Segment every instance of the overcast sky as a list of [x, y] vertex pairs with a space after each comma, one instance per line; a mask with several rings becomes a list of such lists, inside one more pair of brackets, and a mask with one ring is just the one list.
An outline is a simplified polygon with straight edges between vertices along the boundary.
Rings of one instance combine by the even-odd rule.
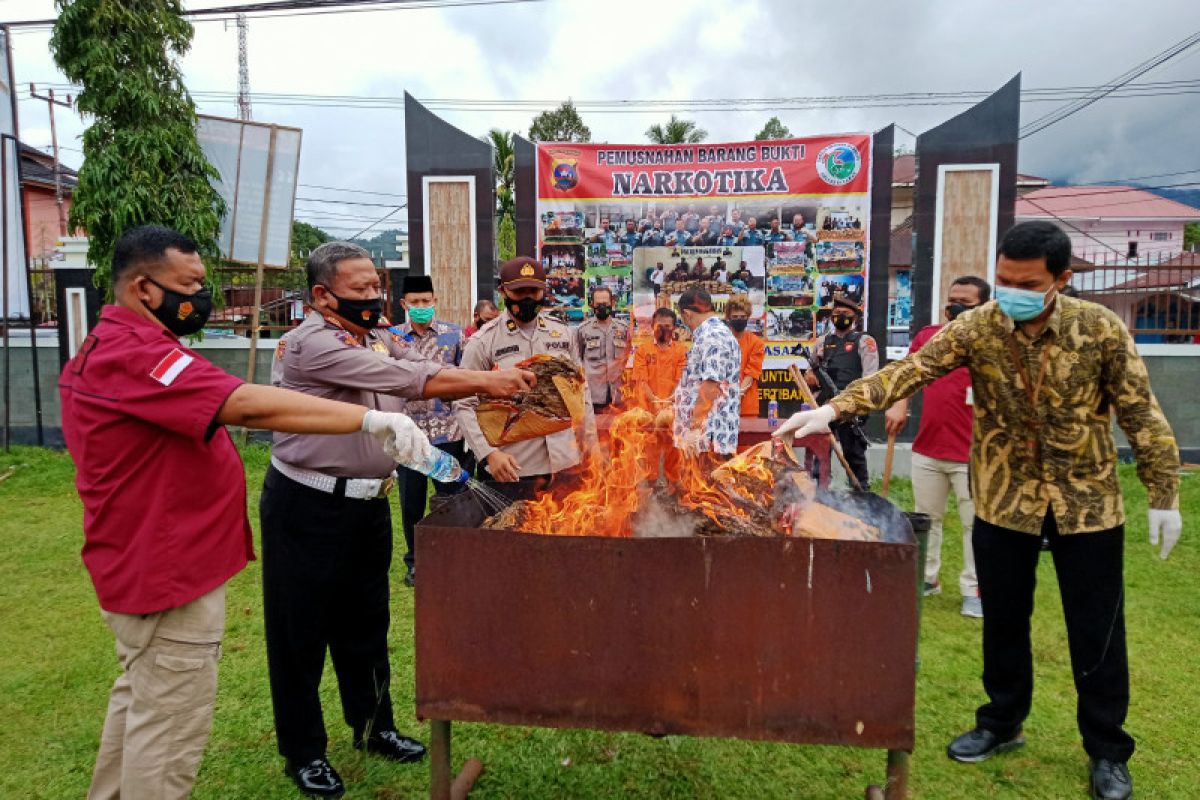
[[[488, 99], [575, 100], [747, 98], [995, 89], [1021, 71], [1025, 88], [1095, 85], [1106, 81], [1200, 28], [1200, 8], [1194, 0], [1054, 2], [1023, 0], [927, 0], [915, 4], [882, 0], [836, 5], [788, 0], [604, 0], [547, 0], [535, 3], [250, 20], [249, 76], [253, 92], [396, 96]], [[1021, 144], [1020, 171], [1078, 184], [1200, 168], [1200, 94], [1104, 100]], [[253, 118], [304, 128], [301, 183], [402, 194], [405, 190], [403, 110], [278, 106], [257, 102]], [[892, 121], [917, 134], [966, 108], [940, 106], [777, 112], [795, 135], [878, 129]], [[221, 22], [200, 22], [183, 70], [190, 90], [232, 91], [237, 89], [237, 31]], [[48, 31], [25, 31], [13, 36], [15, 81], [64, 81], [48, 53]], [[644, 142], [647, 125], [666, 120], [667, 113], [584, 113], [596, 141]], [[772, 112], [727, 110], [690, 114], [714, 142], [751, 139]], [[348, 236], [388, 209], [299, 201], [296, 215]], [[533, 110], [507, 112], [447, 111], [437, 113], [474, 136], [496, 127], [527, 132]], [[19, 107], [22, 140], [48, 148], [50, 136], [45, 104], [24, 100]], [[1138, 80], [1167, 81], [1200, 78], [1199, 46]], [[0, 19], [53, 17], [51, 0], [0, 0]], [[65, 163], [78, 165], [82, 121], [68, 111], [58, 116]], [[301, 187], [301, 197], [383, 202], [389, 199]], [[233, 102], [201, 103], [201, 112], [235, 117]], [[1025, 103], [1023, 122], [1042, 115], [1059, 103]], [[193, 0], [187, 8], [224, 6], [233, 0]], [[1197, 180], [1199, 173], [1150, 183]]]

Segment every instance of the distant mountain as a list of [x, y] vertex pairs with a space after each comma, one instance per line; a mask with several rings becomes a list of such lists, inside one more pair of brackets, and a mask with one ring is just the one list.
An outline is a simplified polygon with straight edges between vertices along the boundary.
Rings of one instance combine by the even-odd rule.
[[1154, 189], [1150, 191], [1161, 196], [1190, 206], [1194, 208], [1200, 209], [1200, 188], [1177, 188], [1173, 189]]

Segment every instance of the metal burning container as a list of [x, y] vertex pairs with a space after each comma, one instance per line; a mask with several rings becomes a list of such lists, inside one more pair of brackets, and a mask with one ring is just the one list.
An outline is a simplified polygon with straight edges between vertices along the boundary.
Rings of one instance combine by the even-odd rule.
[[[419, 717], [434, 720], [432, 797], [450, 797], [448, 722], [453, 720], [844, 745], [889, 749], [889, 797], [903, 797], [906, 769], [904, 753], [913, 749], [918, 600], [919, 549], [906, 515], [875, 495], [833, 495], [831, 504], [881, 527], [885, 541], [865, 542], [782, 537], [615, 538], [565, 535], [549, 536], [479, 528], [485, 513], [468, 493], [454, 499], [417, 525], [421, 577], [416, 590], [416, 704]], [[867, 795], [884, 797], [876, 786]]]

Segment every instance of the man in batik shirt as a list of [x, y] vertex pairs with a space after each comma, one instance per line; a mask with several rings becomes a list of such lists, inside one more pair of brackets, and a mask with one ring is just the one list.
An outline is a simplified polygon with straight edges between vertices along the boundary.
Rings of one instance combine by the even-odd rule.
[[710, 454], [708, 458], [733, 455], [736, 451], [739, 427], [741, 352], [737, 342], [730, 330], [715, 313], [711, 296], [700, 287], [689, 287], [679, 298], [680, 318], [692, 332], [692, 343], [682, 377], [674, 395], [675, 417], [673, 433], [676, 446], [689, 455]]

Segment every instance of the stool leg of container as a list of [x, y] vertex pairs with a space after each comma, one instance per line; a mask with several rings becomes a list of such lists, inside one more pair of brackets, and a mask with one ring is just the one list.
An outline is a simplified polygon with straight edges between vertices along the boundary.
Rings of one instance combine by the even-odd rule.
[[907, 796], [907, 789], [909, 762], [909, 754], [904, 751], [890, 749], [887, 753], [887, 781], [884, 796], [885, 800], [904, 800]]
[[431, 741], [430, 754], [431, 776], [430, 796], [431, 800], [451, 800], [451, 725], [450, 721], [432, 720], [431, 725]]

